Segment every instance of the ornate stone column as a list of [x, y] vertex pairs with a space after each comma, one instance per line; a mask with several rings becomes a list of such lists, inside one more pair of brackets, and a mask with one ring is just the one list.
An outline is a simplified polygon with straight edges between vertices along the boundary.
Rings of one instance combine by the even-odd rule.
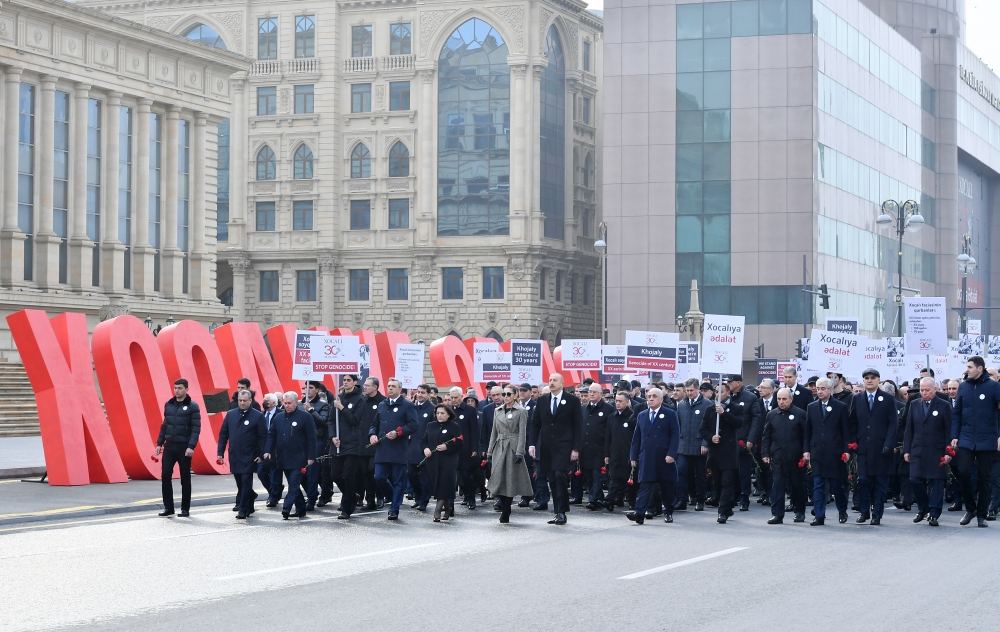
[[121, 93], [109, 92], [105, 101], [105, 117], [104, 131], [105, 149], [103, 162], [102, 187], [103, 196], [101, 219], [102, 219], [100, 252], [101, 256], [101, 286], [107, 293], [124, 294], [124, 260], [126, 248], [119, 235], [120, 210], [119, 205], [119, 171], [120, 153]]
[[77, 84], [74, 89], [72, 109], [70, 117], [71, 138], [69, 155], [70, 167], [70, 186], [71, 196], [69, 201], [68, 282], [75, 290], [91, 286], [91, 254], [95, 244], [87, 239], [87, 138], [88, 104], [91, 86], [86, 84]]
[[162, 143], [163, 159], [161, 174], [163, 189], [161, 208], [162, 227], [161, 232], [161, 294], [167, 297], [178, 297], [182, 295], [183, 266], [183, 255], [177, 247], [177, 232], [179, 127], [180, 107], [170, 105], [165, 118], [165, 126]]
[[59, 239], [55, 234], [53, 228], [53, 202], [54, 126], [55, 89], [56, 77], [44, 75], [40, 79], [40, 87], [37, 152], [39, 157], [39, 176], [36, 184], [38, 191], [38, 204], [36, 208], [37, 230], [35, 237], [35, 280], [39, 287], [48, 288], [59, 286]]
[[233, 295], [232, 318], [237, 321], [245, 319], [246, 299], [246, 276], [250, 268], [250, 260], [244, 257], [239, 257], [228, 260], [233, 274]]
[[207, 148], [207, 130], [208, 114], [201, 112], [196, 112], [190, 143], [191, 150], [190, 199], [191, 254], [190, 259], [191, 263], [189, 292], [192, 300], [207, 300], [215, 297], [211, 283], [211, 272], [214, 268], [215, 256], [207, 251], [205, 245], [207, 225], [206, 216], [208, 205], [206, 198], [205, 180], [209, 177], [206, 158]]
[[139, 100], [134, 123], [135, 171], [133, 209], [134, 207], [134, 233], [135, 237], [133, 245], [132, 289], [135, 294], [145, 296], [153, 293], [154, 256], [155, 251], [150, 245], [149, 234], [149, 194], [150, 144], [150, 120], [152, 100], [145, 98]]
[[23, 280], [24, 235], [18, 229], [17, 191], [18, 187], [18, 150], [19, 96], [22, 68], [7, 67], [5, 74], [4, 106], [5, 114], [3, 131], [6, 141], [3, 150], [3, 219], [0, 231], [0, 285], [9, 287]]

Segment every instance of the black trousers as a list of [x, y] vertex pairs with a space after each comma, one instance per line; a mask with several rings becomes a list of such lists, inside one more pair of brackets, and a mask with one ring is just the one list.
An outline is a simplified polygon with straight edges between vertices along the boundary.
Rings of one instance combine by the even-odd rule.
[[[987, 514], [991, 495], [991, 479], [993, 463], [998, 453], [994, 451], [976, 451], [965, 448], [959, 448], [956, 461], [961, 488], [963, 501], [967, 512], [975, 513], [978, 519], [985, 519]], [[978, 479], [976, 487], [973, 484], [973, 473], [974, 469]]]
[[737, 495], [739, 470], [735, 468], [734, 469], [714, 470], [714, 475], [719, 482], [719, 495], [716, 497], [719, 502], [719, 513], [722, 515], [729, 515], [732, 511]]
[[557, 470], [549, 470], [547, 476], [554, 513], [567, 513], [569, 509], [568, 478], [566, 470], [559, 469]]
[[802, 469], [798, 468], [796, 461], [779, 462], [772, 462], [770, 470], [772, 482], [770, 493], [772, 515], [778, 518], [783, 518], [785, 514], [785, 497], [786, 491], [790, 492], [792, 508], [796, 514], [804, 514], [806, 497]]
[[191, 494], [191, 464], [192, 458], [184, 455], [188, 445], [171, 443], [163, 446], [161, 477], [161, 482], [164, 510], [168, 512], [174, 512], [174, 504], [172, 478], [175, 465], [179, 466], [182, 493], [181, 512], [188, 512], [190, 508]]
[[236, 506], [237, 504], [239, 514], [248, 515], [253, 508], [254, 499], [253, 482], [254, 475], [252, 473], [233, 474], [237, 487]]
[[407, 473], [409, 481], [413, 491], [413, 496], [415, 504], [420, 507], [425, 507], [429, 501], [429, 491], [424, 472], [422, 469], [418, 469], [416, 464], [409, 464], [407, 467]]
[[739, 454], [739, 498], [740, 502], [749, 502], [749, 498], [751, 493], [751, 478], [755, 465], [754, 458], [745, 448], [741, 448]]
[[343, 455], [333, 459], [332, 477], [341, 491], [341, 512], [350, 515], [355, 511], [359, 494], [365, 487], [368, 476], [369, 478], [368, 466], [369, 456]]

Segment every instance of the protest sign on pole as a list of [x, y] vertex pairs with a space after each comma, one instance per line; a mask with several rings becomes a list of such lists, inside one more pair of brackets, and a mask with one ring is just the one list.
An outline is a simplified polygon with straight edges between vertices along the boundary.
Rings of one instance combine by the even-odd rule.
[[292, 372], [293, 379], [302, 381], [321, 380], [323, 376], [314, 372], [312, 367], [311, 354], [311, 338], [323, 335], [322, 332], [314, 331], [300, 330], [295, 332], [295, 339]]
[[338, 373], [351, 373], [356, 374], [360, 372], [361, 357], [359, 338], [355, 336], [341, 336], [319, 335], [311, 337], [310, 344], [310, 352], [313, 372], [320, 374]]
[[967, 319], [966, 324], [966, 330], [968, 334], [982, 335], [982, 319]]
[[778, 365], [787, 363], [779, 363], [777, 359], [759, 359], [756, 359], [757, 374], [761, 379], [768, 378], [775, 378], [778, 374]]
[[677, 349], [679, 342], [679, 335], [675, 333], [626, 330], [626, 366], [629, 371], [643, 370], [662, 371], [674, 371], [677, 366]]
[[624, 374], [627, 370], [625, 365], [626, 345], [603, 345], [601, 352], [601, 373], [607, 375], [617, 375]]
[[425, 352], [425, 345], [418, 343], [400, 344], [396, 346], [395, 365], [395, 375], [404, 388], [415, 388], [423, 382], [423, 376]]
[[600, 339], [567, 339], [562, 341], [562, 370], [590, 370], [601, 369], [601, 351], [602, 347]]
[[864, 355], [866, 338], [850, 334], [829, 332], [813, 328], [810, 343], [810, 351], [809, 370], [822, 374], [831, 373], [837, 373], [848, 377], [859, 378], [864, 368]]
[[520, 383], [541, 384], [544, 380], [542, 373], [542, 342], [538, 340], [511, 340], [510, 377], [510, 381]]
[[825, 320], [825, 329], [830, 332], [835, 333], [847, 333], [855, 335], [859, 335], [859, 322], [857, 318], [839, 317], [832, 317], [828, 316]]
[[989, 366], [1000, 366], [1000, 336], [991, 336], [988, 337], [987, 354], [987, 362]]
[[745, 316], [734, 316], [706, 314], [703, 334], [701, 366], [702, 372], [721, 373], [739, 373], [742, 369], [743, 350], [745, 326]]
[[905, 325], [905, 338], [906, 354], [911, 356], [928, 355], [948, 355], [947, 319], [945, 299], [941, 297], [909, 297], [904, 299]]
[[797, 370], [797, 374], [799, 369], [798, 362], [794, 360], [791, 360], [787, 362], [777, 362], [775, 368], [775, 373], [772, 375], [768, 375], [760, 374], [761, 379], [770, 378], [780, 380], [783, 378], [784, 369], [790, 367]]

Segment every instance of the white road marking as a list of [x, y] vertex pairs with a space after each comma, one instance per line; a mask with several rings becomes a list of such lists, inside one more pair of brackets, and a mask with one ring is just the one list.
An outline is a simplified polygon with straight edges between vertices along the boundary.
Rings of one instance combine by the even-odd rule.
[[311, 567], [316, 566], [365, 558], [424, 548], [433, 546], [437, 546], [441, 543], [425, 543], [416, 545], [370, 552], [322, 560], [318, 560], [280, 567], [265, 569], [230, 575], [214, 578], [218, 581], [241, 579], [263, 575], [269, 575], [274, 573]]
[[749, 547], [735, 547], [731, 548], [677, 562], [641, 571], [617, 578], [623, 580], [630, 580], [644, 577], [661, 572], [689, 565], [727, 555], [747, 549]]

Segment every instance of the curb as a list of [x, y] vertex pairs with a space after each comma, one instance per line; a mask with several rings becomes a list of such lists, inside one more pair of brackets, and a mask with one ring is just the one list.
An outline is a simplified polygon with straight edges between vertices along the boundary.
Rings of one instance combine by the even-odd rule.
[[40, 477], [47, 473], [47, 469], [43, 466], [41, 467], [5, 468], [6, 469], [0, 469], [0, 480], [15, 478], [29, 478]]
[[[161, 503], [145, 503], [141, 504], [112, 505], [88, 508], [77, 511], [68, 511], [64, 513], [30, 514], [19, 515], [8, 518], [0, 518], [0, 527], [13, 526], [24, 524], [44, 522], [53, 522], [79, 518], [141, 512], [148, 512], [160, 509]], [[196, 498], [191, 500], [191, 507], [199, 507], [231, 504], [235, 495], [231, 493], [224, 496], [205, 498]]]

